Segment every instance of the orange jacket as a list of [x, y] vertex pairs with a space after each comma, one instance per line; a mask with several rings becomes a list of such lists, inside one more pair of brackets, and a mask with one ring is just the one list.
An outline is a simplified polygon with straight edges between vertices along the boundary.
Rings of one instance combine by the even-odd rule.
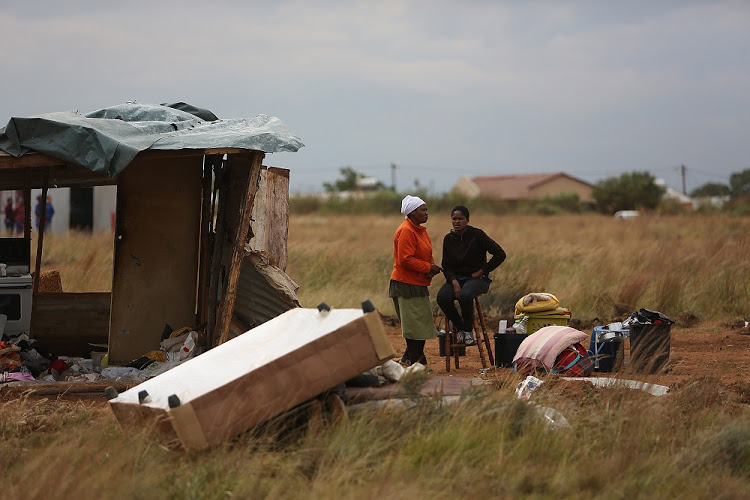
[[424, 275], [431, 270], [431, 264], [434, 264], [431, 239], [425, 227], [416, 225], [409, 219], [405, 219], [394, 234], [393, 247], [394, 264], [391, 279], [397, 281], [415, 285], [428, 286], [432, 280]]

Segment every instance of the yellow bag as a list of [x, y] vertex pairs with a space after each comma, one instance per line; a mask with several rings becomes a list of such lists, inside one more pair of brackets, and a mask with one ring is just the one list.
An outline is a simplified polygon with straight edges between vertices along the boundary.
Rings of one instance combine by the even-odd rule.
[[528, 313], [555, 310], [559, 305], [559, 300], [553, 295], [549, 293], [539, 292], [534, 292], [526, 295], [518, 300], [515, 306], [515, 314], [518, 315], [524, 313]]

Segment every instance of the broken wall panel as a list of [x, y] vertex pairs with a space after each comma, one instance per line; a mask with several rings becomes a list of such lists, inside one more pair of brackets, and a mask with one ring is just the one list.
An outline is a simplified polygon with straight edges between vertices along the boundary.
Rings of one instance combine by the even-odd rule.
[[273, 167], [268, 167], [261, 171], [261, 179], [256, 197], [251, 227], [253, 232], [253, 237], [250, 241], [249, 246], [251, 250], [263, 252], [269, 256], [274, 265], [282, 270], [286, 269], [288, 257], [287, 248], [289, 221], [289, 170]]
[[[288, 410], [393, 357], [394, 352], [377, 311], [366, 313], [353, 309], [323, 310], [295, 308], [168, 371], [120, 394], [109, 402], [112, 410], [123, 427], [139, 428], [145, 424], [161, 424], [163, 441], [191, 450], [200, 449], [216, 444]], [[148, 397], [139, 405], [139, 395], [145, 390]], [[174, 398], [179, 398], [180, 405], [175, 407]], [[170, 408], [170, 396], [174, 402]]]
[[259, 325], [293, 308], [301, 307], [296, 294], [299, 286], [280, 269], [270, 262], [266, 254], [254, 252], [248, 252], [242, 262], [233, 314], [233, 325], [230, 326], [231, 336], [235, 336]]
[[158, 347], [165, 324], [177, 328], [195, 325], [196, 289], [201, 206], [202, 156], [194, 157], [135, 161], [120, 175], [117, 196], [117, 216], [111, 313], [109, 335], [109, 355], [111, 363], [126, 363]]

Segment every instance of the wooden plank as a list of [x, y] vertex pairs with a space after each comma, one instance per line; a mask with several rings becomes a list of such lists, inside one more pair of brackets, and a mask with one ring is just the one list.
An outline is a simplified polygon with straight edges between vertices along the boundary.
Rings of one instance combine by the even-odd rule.
[[226, 216], [229, 187], [229, 177], [225, 175], [225, 166], [223, 162], [214, 165], [215, 178], [214, 201], [216, 205], [216, 227], [212, 237], [211, 258], [209, 272], [209, 291], [207, 303], [207, 323], [206, 332], [208, 345], [213, 345], [214, 333], [216, 325], [216, 316], [218, 305], [218, 299], [219, 281], [222, 268], [221, 263], [225, 240]]
[[41, 188], [44, 174], [48, 174], [48, 185], [54, 187], [88, 187], [102, 185], [115, 185], [118, 180], [76, 165], [22, 167], [11, 169], [0, 170], [0, 182], [7, 190], [24, 188], [27, 171], [31, 176], [31, 189]]
[[121, 174], [117, 196], [117, 218], [109, 343], [111, 363], [126, 363], [159, 346], [165, 323], [175, 328], [195, 325], [196, 289], [199, 255], [202, 156], [178, 159], [144, 160], [134, 162]]
[[50, 293], [40, 292], [35, 298], [36, 309], [31, 322], [31, 336], [44, 345], [54, 354], [60, 355], [89, 356], [90, 350], [89, 343], [106, 343], [108, 338], [111, 294], [107, 292], [87, 293]]
[[207, 299], [209, 288], [209, 275], [208, 271], [209, 263], [209, 247], [211, 208], [211, 202], [212, 166], [213, 160], [209, 157], [204, 157], [203, 172], [201, 215], [200, 238], [200, 253], [199, 274], [197, 286], [197, 318], [196, 323], [201, 324], [207, 321], [206, 313]]
[[201, 149], [160, 150], [149, 150], [141, 151], [136, 157], [137, 160], [171, 159], [172, 158], [199, 157], [217, 155], [249, 154], [252, 150], [237, 148], [203, 148]]
[[5, 399], [9, 399], [27, 395], [36, 396], [65, 395], [83, 394], [104, 396], [106, 388], [112, 387], [119, 392], [123, 392], [138, 384], [135, 382], [128, 383], [107, 381], [105, 382], [62, 382], [38, 383], [10, 386], [6, 385], [0, 388], [0, 395]]
[[41, 153], [28, 153], [19, 157], [15, 157], [4, 152], [0, 152], [0, 169], [28, 168], [29, 167], [46, 167], [56, 165], [64, 165], [68, 163], [66, 161]]
[[[250, 174], [248, 175], [240, 205], [241, 213], [232, 244], [232, 255], [228, 275], [218, 310], [215, 334], [218, 341], [215, 343], [220, 344], [226, 341], [237, 292], [237, 287], [241, 266], [245, 253], [245, 247], [250, 226], [250, 221], [253, 209], [264, 153], [257, 152], [250, 155]], [[236, 155], [238, 158], [228, 157], [230, 167], [237, 161], [247, 160], [246, 155]]]
[[269, 167], [261, 172], [261, 182], [256, 196], [257, 200], [254, 207], [252, 225], [253, 237], [250, 241], [249, 246], [251, 250], [261, 252], [269, 257], [273, 265], [283, 270], [286, 269], [288, 258], [287, 248], [289, 221], [289, 171], [285, 169]]

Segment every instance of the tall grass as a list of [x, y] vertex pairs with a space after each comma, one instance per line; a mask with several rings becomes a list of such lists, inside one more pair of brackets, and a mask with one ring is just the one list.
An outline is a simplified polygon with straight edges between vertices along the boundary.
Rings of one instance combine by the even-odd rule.
[[[491, 275], [494, 281], [483, 302], [486, 311], [493, 316], [509, 316], [517, 299], [529, 292], [544, 291], [555, 294], [564, 306], [572, 308], [574, 318], [607, 320], [618, 318], [641, 307], [659, 310], [672, 317], [686, 310], [703, 319], [718, 319], [730, 316], [750, 317], [750, 217], [704, 216], [647, 216], [632, 220], [619, 220], [594, 214], [558, 216], [501, 216], [478, 213], [471, 216], [471, 223], [483, 229], [505, 249], [508, 255], [506, 262]], [[392, 235], [403, 219], [398, 215], [295, 215], [290, 220], [288, 273], [301, 287], [299, 294], [303, 305], [311, 307], [323, 301], [337, 307], [359, 307], [361, 300], [370, 299], [383, 314], [394, 315], [392, 303], [387, 296], [388, 281], [392, 270]], [[107, 291], [111, 289], [113, 244], [111, 233], [46, 235], [42, 269], [59, 269], [65, 291]], [[434, 259], [440, 263], [443, 236], [450, 228], [448, 214], [433, 208], [427, 227], [433, 241]], [[435, 311], [434, 298], [444, 279], [438, 275], [429, 289]]]
[[[54, 269], [60, 272], [63, 290], [67, 292], [95, 292], [111, 291], [113, 268], [113, 254], [114, 242], [113, 235], [108, 232], [92, 233], [73, 231], [59, 235], [51, 234], [44, 234], [41, 268], [42, 272]], [[31, 247], [31, 266], [34, 270], [37, 247], [36, 232]]]
[[465, 497], [604, 498], [617, 497], [744, 498], [750, 481], [750, 416], [738, 403], [736, 394], [726, 394], [714, 380], [696, 380], [661, 398], [621, 389], [597, 389], [583, 382], [565, 383], [552, 377], [533, 394], [537, 404], [554, 407], [565, 414], [571, 427], [550, 428], [538, 417], [534, 406], [517, 400], [511, 391], [516, 379], [506, 375], [484, 390], [465, 394], [459, 402], [447, 406], [438, 398], [423, 398], [407, 410], [363, 409], [344, 421], [313, 430], [307, 427], [302, 409], [292, 425], [255, 430], [207, 451], [189, 454], [167, 450], [156, 443], [148, 429], [134, 434], [122, 433], [107, 408], [90, 404], [20, 398], [0, 405], [0, 464], [7, 479], [3, 495], [8, 498], [39, 498], [57, 494], [119, 498], [311, 498], [434, 498]]
[[[580, 319], [614, 319], [644, 306], [673, 316], [685, 310], [707, 319], [750, 315], [750, 218], [714, 216], [647, 216], [632, 220], [618, 220], [600, 215], [538, 216], [504, 216], [472, 214], [471, 224], [483, 229], [505, 249], [508, 255], [506, 262], [491, 275], [494, 281], [483, 302], [493, 315], [511, 315], [514, 303], [527, 292], [542, 291], [553, 293]], [[289, 234], [289, 274], [301, 285], [300, 299], [308, 307], [324, 301], [337, 307], [357, 307], [361, 300], [370, 298], [383, 314], [393, 314], [393, 308], [387, 296], [387, 287], [392, 267], [392, 234], [403, 219], [399, 216], [292, 216]], [[448, 215], [433, 210], [426, 226], [432, 238], [435, 260], [440, 263], [443, 236], [450, 228]], [[432, 299], [445, 281], [438, 275], [430, 286]]]

